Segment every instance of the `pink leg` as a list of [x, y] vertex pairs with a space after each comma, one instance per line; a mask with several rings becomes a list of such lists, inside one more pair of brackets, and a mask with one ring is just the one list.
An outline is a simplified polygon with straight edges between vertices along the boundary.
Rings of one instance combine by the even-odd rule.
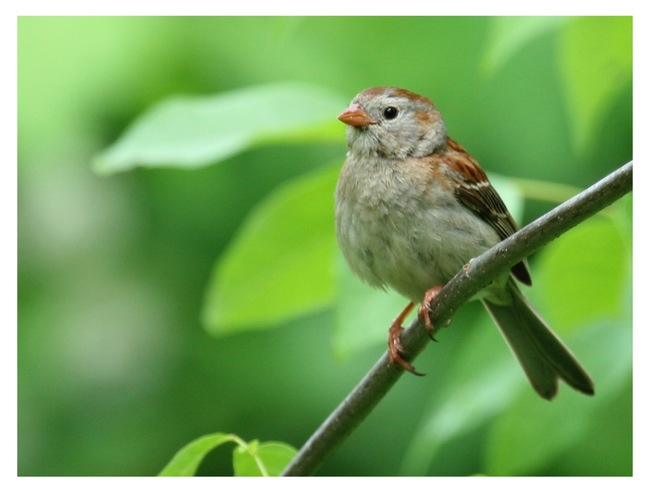
[[398, 365], [404, 369], [416, 375], [425, 375], [416, 371], [414, 367], [408, 362], [402, 358], [401, 354], [405, 353], [401, 343], [400, 335], [403, 330], [402, 324], [415, 305], [411, 301], [395, 319], [392, 323], [389, 329], [388, 344], [388, 353], [390, 361], [393, 365]]
[[431, 308], [432, 303], [437, 295], [442, 289], [443, 285], [437, 285], [426, 292], [423, 300], [419, 308], [418, 315], [420, 319], [424, 321], [425, 327], [430, 338], [435, 341], [434, 336], [436, 329], [432, 323], [429, 315]]

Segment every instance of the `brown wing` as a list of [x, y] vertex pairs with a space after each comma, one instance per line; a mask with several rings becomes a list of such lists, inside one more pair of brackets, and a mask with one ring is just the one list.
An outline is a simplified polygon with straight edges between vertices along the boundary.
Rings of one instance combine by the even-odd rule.
[[[458, 200], [473, 212], [494, 228], [502, 240], [508, 237], [518, 230], [518, 227], [501, 198], [489, 181], [485, 173], [477, 163], [461, 145], [448, 137], [447, 148], [441, 159], [445, 164], [456, 171], [457, 185], [455, 193]], [[513, 266], [511, 270], [513, 275], [524, 284], [531, 285], [531, 279], [526, 260]]]

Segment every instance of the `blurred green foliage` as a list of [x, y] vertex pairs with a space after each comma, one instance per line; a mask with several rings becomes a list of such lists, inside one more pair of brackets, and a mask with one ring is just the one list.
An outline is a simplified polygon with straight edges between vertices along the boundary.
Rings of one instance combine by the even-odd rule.
[[[585, 187], [632, 158], [631, 18], [334, 17], [122, 18], [22, 17], [18, 23], [19, 192], [18, 473], [22, 475], [142, 475], [159, 473], [180, 448], [208, 433], [229, 432], [246, 439], [278, 440], [299, 447], [383, 352], [387, 325], [405, 302], [393, 294], [372, 291], [349, 276], [332, 240], [332, 187], [345, 152], [344, 130], [333, 118], [356, 92], [373, 85], [398, 85], [432, 97], [443, 113], [450, 132], [497, 178], [497, 186], [526, 223], [561, 201], [563, 188], [542, 184], [540, 198], [526, 191], [529, 179]], [[596, 381], [596, 396], [588, 399], [565, 388], [551, 404], [536, 397], [491, 322], [476, 303], [467, 305], [415, 363], [428, 377], [405, 376], [319, 473], [353, 475], [432, 474], [630, 475], [632, 471], [631, 293], [631, 200], [629, 196], [531, 257], [535, 286], [528, 291], [532, 301], [583, 361]], [[231, 456], [217, 449], [200, 464], [198, 474], [232, 474]], [[214, 120], [190, 115], [224, 98], [234, 105]], [[158, 133], [154, 116], [171, 108], [179, 125]], [[185, 159], [175, 151], [187, 135], [205, 146]], [[157, 153], [145, 158], [135, 150], [143, 139]], [[94, 173], [91, 163], [104, 172], [132, 169], [106, 178]], [[229, 145], [218, 145], [226, 133]]]

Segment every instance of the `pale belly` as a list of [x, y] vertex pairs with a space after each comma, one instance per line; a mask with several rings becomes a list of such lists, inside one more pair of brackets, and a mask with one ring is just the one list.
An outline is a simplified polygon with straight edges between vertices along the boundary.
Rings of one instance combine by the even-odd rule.
[[369, 284], [382, 287], [389, 286], [412, 301], [419, 302], [427, 290], [437, 285], [444, 285], [471, 259], [481, 254], [500, 240], [495, 231], [477, 216], [472, 213], [455, 200], [451, 200], [433, 209], [419, 207], [414, 210], [409, 206], [397, 206], [387, 211], [385, 207], [364, 202], [339, 202], [336, 215], [338, 242], [352, 271]]

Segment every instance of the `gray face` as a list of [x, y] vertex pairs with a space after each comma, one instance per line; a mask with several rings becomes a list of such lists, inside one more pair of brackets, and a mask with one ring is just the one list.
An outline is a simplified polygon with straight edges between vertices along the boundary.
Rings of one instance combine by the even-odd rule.
[[446, 142], [446, 129], [440, 113], [429, 100], [401, 89], [385, 88], [376, 88], [363, 91], [351, 103], [356, 104], [366, 113], [371, 122], [364, 125], [349, 125], [347, 133], [349, 145], [353, 151], [359, 154], [384, 157], [392, 159], [401, 159], [426, 156], [443, 147]]

